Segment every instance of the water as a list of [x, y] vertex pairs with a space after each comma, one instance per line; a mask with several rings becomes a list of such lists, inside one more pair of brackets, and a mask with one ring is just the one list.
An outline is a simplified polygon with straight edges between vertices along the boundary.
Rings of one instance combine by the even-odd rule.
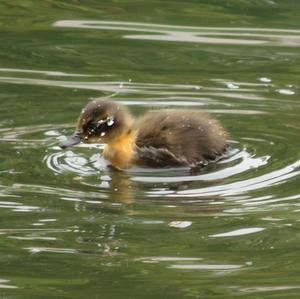
[[[0, 51], [0, 254], [0, 298], [300, 298], [299, 222], [300, 142], [299, 61], [300, 31], [298, 13], [300, 6], [299, 1], [200, 1], [171, 2], [157, 1], [84, 1], [6, 1], [0, 3], [1, 40]], [[72, 132], [80, 111], [91, 98], [106, 98], [126, 104], [136, 116], [153, 107], [171, 107], [207, 110], [222, 123], [230, 133], [231, 152], [227, 157], [194, 173], [185, 168], [171, 169], [135, 168], [121, 172], [111, 171], [101, 156], [102, 146], [80, 146], [63, 152], [57, 147], [58, 142]]]

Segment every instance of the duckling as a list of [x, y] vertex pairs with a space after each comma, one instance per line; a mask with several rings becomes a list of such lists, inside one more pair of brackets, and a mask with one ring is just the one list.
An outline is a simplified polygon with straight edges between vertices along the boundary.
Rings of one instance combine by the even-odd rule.
[[101, 101], [99, 100], [88, 103], [81, 113], [77, 123], [75, 133], [67, 139], [58, 145], [63, 149], [75, 145], [81, 142], [90, 144], [93, 143], [104, 143], [103, 157], [114, 167], [122, 169], [130, 167], [134, 165], [156, 167], [173, 167], [186, 166], [191, 168], [206, 164], [210, 161], [222, 156], [226, 151], [228, 146], [227, 143], [228, 134], [217, 121], [204, 112], [186, 109], [172, 109], [154, 110], [150, 111], [135, 121], [127, 109], [127, 108], [118, 103], [110, 101]]

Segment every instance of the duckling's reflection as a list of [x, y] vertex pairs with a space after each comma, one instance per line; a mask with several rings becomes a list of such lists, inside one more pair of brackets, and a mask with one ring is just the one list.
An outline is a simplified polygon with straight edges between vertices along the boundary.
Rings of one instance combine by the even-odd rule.
[[126, 204], [131, 203], [136, 201], [134, 191], [134, 185], [137, 184], [130, 179], [131, 175], [127, 172], [113, 167], [108, 166], [109, 171], [109, 175], [110, 179], [109, 184], [110, 200], [114, 201], [115, 202], [128, 203]]
[[[105, 193], [108, 195], [103, 205], [91, 205], [84, 202], [78, 203], [86, 210], [90, 210], [93, 214], [98, 212], [102, 214], [107, 214], [119, 216], [128, 216], [131, 220], [135, 219], [130, 217], [142, 217], [142, 219], [148, 218], [165, 221], [174, 220], [202, 216], [217, 216], [224, 213], [224, 206], [222, 198], [214, 196], [186, 198], [187, 197], [178, 197], [178, 192], [190, 189], [194, 186], [195, 182], [193, 181], [174, 183], [149, 184], [144, 184], [140, 182], [136, 182], [132, 180], [132, 174], [114, 169], [109, 170], [110, 175], [101, 183], [105, 182], [107, 192]], [[160, 187], [163, 191], [154, 195], [153, 190], [157, 191]], [[155, 207], [155, 213], [153, 213], [153, 204]], [[141, 203], [141, 208], [135, 208], [140, 205]], [[167, 196], [163, 195], [166, 191]]]
[[[159, 195], [154, 195], [151, 191], [155, 189], [162, 188], [167, 193], [171, 193], [175, 194], [180, 191], [191, 189], [194, 185], [196, 181], [183, 181], [168, 183], [163, 183], [163, 177], [161, 183], [151, 183], [151, 184], [133, 180], [133, 176], [144, 170], [135, 169], [134, 171], [124, 170], [120, 170], [113, 167], [108, 167], [106, 174], [100, 177], [102, 188], [107, 190], [107, 198], [109, 202], [129, 204], [136, 202], [147, 201], [149, 202], [158, 200], [160, 204], [165, 206], [168, 205], [182, 206], [182, 211], [196, 212], [200, 210], [203, 212], [219, 212], [223, 210], [215, 205], [212, 207], [209, 203], [212, 198], [202, 199], [200, 200], [196, 198], [193, 199], [194, 203], [191, 209], [187, 207], [186, 203], [188, 200], [179, 199], [178, 197], [171, 197], [173, 196], [164, 197], [163, 193]], [[196, 167], [198, 168], [184, 169], [182, 171], [187, 178], [190, 175], [198, 175], [207, 171], [206, 167]], [[213, 197], [214, 201], [219, 199]], [[199, 186], [199, 182], [197, 182], [198, 188]], [[194, 209], [196, 205], [198, 208]]]

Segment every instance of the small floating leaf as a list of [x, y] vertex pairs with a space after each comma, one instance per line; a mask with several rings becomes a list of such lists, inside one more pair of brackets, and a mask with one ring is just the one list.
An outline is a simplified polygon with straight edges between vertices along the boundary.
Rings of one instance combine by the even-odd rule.
[[168, 225], [169, 227], [178, 228], [184, 228], [188, 227], [193, 223], [190, 221], [171, 221]]
[[264, 83], [269, 83], [273, 81], [269, 78], [265, 77], [262, 77], [258, 79], [260, 80], [260, 81]]

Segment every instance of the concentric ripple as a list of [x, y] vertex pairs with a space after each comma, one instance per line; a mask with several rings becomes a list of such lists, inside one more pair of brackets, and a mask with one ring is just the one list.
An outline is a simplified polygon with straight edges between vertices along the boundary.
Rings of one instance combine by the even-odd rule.
[[45, 156], [44, 160], [46, 164], [53, 172], [57, 173], [61, 173], [67, 172], [77, 174], [81, 176], [85, 176], [96, 175], [100, 171], [106, 168], [107, 162], [98, 154], [94, 154], [90, 157], [83, 154], [78, 154], [74, 152], [69, 150], [70, 151], [61, 151], [50, 154]]

